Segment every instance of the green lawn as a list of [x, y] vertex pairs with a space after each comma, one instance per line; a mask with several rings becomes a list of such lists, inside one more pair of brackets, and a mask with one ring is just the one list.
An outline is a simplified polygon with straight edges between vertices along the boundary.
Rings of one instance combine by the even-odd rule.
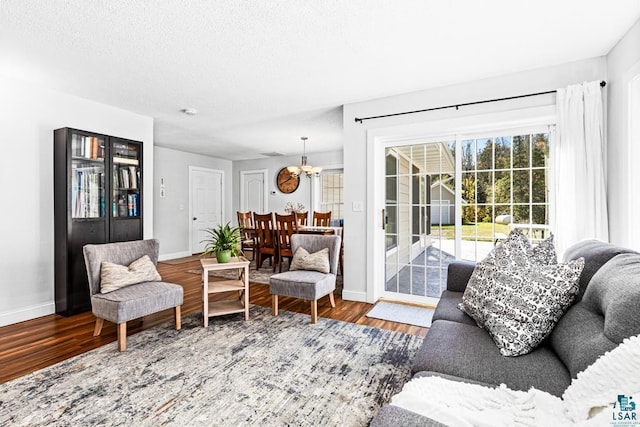
[[[498, 224], [481, 222], [481, 223], [462, 225], [462, 240], [476, 240], [476, 235], [478, 241], [494, 241], [496, 238], [494, 232], [494, 225], [496, 234], [508, 235], [510, 231], [510, 227], [505, 224]], [[444, 225], [441, 227], [442, 233], [442, 237], [448, 239], [454, 239], [454, 225]], [[439, 228], [436, 226], [432, 226], [432, 233], [437, 234]]]

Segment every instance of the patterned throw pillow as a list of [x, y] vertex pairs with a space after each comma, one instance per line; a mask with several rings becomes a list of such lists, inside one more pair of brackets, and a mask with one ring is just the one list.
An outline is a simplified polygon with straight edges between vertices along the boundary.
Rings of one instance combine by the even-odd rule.
[[547, 336], [573, 302], [579, 290], [578, 282], [584, 265], [584, 257], [566, 263], [542, 266], [533, 264], [523, 268], [504, 268], [494, 276], [490, 291], [485, 297], [484, 326], [504, 356], [516, 356], [529, 353]]
[[329, 249], [325, 248], [317, 252], [311, 254], [300, 246], [296, 251], [291, 262], [290, 269], [288, 270], [309, 270], [318, 271], [324, 273], [330, 273], [329, 253]]
[[100, 293], [105, 293], [112, 292], [123, 287], [139, 283], [153, 281], [161, 281], [162, 279], [148, 255], [144, 256], [133, 262], [129, 266], [125, 266], [107, 262], [101, 262], [100, 282], [101, 286]]
[[494, 248], [483, 261], [478, 262], [464, 292], [459, 309], [473, 318], [480, 327], [484, 326], [486, 314], [486, 300], [492, 289], [494, 277], [504, 269], [511, 268], [527, 268], [533, 265], [548, 265], [557, 263], [556, 253], [554, 248], [552, 235], [533, 249], [528, 239], [520, 229], [514, 229], [505, 240]]

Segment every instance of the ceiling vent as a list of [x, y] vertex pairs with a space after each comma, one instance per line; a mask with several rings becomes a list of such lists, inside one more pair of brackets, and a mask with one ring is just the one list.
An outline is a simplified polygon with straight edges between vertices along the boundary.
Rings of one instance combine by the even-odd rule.
[[266, 153], [261, 153], [259, 154], [268, 157], [275, 157], [284, 156], [284, 154], [276, 152], [270, 152]]

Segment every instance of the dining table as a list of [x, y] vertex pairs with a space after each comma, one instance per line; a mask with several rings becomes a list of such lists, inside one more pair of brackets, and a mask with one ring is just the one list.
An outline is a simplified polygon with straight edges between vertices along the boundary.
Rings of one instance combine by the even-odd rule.
[[337, 235], [342, 236], [342, 232], [343, 228], [342, 227], [320, 226], [299, 226], [297, 230], [297, 234], [305, 234], [328, 235]]

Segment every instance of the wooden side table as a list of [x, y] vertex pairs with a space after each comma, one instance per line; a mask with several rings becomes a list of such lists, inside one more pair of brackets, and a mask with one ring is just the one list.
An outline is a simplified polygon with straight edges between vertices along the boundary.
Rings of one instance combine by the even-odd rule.
[[[249, 320], [249, 261], [244, 257], [232, 257], [230, 262], [226, 263], [218, 263], [215, 258], [200, 259], [203, 270], [203, 311], [204, 327], [208, 327], [208, 317], [243, 312], [245, 313], [245, 320]], [[234, 270], [238, 270], [238, 279], [229, 279], [209, 282], [209, 271]], [[228, 300], [216, 301], [209, 303], [209, 294], [225, 292], [231, 291], [238, 291], [239, 295], [238, 300]]]

